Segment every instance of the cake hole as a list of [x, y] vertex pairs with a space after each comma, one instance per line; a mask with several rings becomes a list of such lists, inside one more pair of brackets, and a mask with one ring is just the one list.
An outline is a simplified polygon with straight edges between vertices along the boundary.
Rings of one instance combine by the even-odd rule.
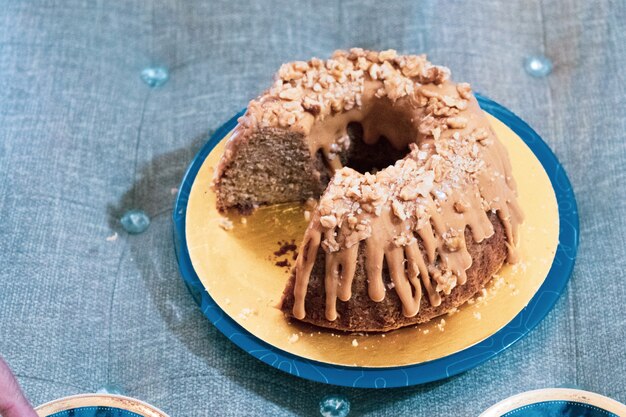
[[397, 149], [391, 145], [388, 139], [383, 136], [379, 137], [375, 143], [371, 144], [365, 143], [363, 139], [363, 128], [361, 124], [357, 122], [350, 122], [347, 127], [348, 134], [350, 138], [350, 147], [348, 151], [344, 165], [353, 169], [363, 174], [367, 172], [371, 173], [375, 173], [392, 165], [397, 161], [405, 157], [409, 152], [408, 146], [402, 149]]

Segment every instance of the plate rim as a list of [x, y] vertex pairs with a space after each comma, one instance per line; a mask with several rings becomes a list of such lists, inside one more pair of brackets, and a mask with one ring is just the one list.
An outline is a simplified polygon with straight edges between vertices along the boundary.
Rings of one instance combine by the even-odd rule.
[[507, 349], [525, 336], [538, 325], [554, 306], [568, 283], [574, 266], [579, 240], [579, 222], [577, 206], [572, 186], [563, 167], [549, 147], [529, 125], [512, 112], [496, 102], [480, 94], [475, 94], [481, 108], [505, 124], [519, 136], [535, 155], [548, 175], [557, 200], [559, 219], [559, 241], [553, 262], [546, 278], [526, 307], [501, 329], [481, 342], [448, 356], [417, 364], [392, 367], [351, 367], [324, 363], [300, 357], [277, 348], [259, 339], [238, 324], [220, 308], [203, 286], [192, 265], [186, 243], [186, 209], [193, 183], [204, 161], [211, 151], [237, 124], [237, 120], [246, 110], [241, 111], [217, 129], [193, 159], [184, 176], [177, 195], [173, 212], [175, 250], [181, 276], [203, 313], [221, 333], [249, 354], [273, 367], [292, 375], [317, 382], [342, 386], [365, 388], [387, 388], [411, 386], [445, 379], [478, 366]]
[[55, 399], [42, 404], [36, 407], [35, 410], [40, 416], [50, 416], [62, 412], [78, 408], [95, 407], [109, 407], [131, 412], [139, 416], [143, 415], [146, 417], [169, 417], [166, 413], [154, 406], [138, 399], [124, 395], [103, 393], [85, 393], [72, 395]]
[[558, 387], [556, 388], [544, 388], [522, 392], [504, 399], [493, 405], [479, 415], [479, 417], [498, 417], [533, 405], [554, 402], [571, 402], [590, 405], [602, 411], [609, 412], [616, 415], [626, 412], [626, 406], [618, 401], [601, 394], [577, 388], [572, 388]]

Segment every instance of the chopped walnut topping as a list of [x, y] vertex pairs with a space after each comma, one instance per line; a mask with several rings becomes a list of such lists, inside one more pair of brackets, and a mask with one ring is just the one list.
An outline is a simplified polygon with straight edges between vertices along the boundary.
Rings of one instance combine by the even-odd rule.
[[394, 237], [393, 242], [395, 246], [399, 247], [403, 246], [407, 246], [412, 244], [417, 241], [416, 240], [412, 233], [406, 233], [404, 232]]
[[[336, 51], [331, 58], [325, 61], [314, 58], [308, 62], [300, 61], [283, 64], [278, 71], [274, 85], [263, 96], [250, 103], [247, 114], [242, 118], [241, 124], [259, 123], [263, 127], [290, 127], [295, 125], [308, 113], [321, 120], [333, 113], [346, 111], [362, 106], [362, 96], [366, 79], [382, 82], [382, 87], [375, 93], [379, 97], [389, 97], [392, 101], [413, 94], [417, 84], [440, 84], [447, 79], [449, 72], [446, 68], [434, 66], [428, 62], [425, 56], [400, 55], [394, 50], [378, 52], [355, 48], [348, 51]], [[462, 99], [456, 103], [462, 108]], [[292, 105], [284, 106], [291, 101]]]
[[462, 248], [463, 242], [462, 236], [460, 236], [458, 231], [453, 229], [442, 234], [446, 248], [451, 252], [455, 252]]

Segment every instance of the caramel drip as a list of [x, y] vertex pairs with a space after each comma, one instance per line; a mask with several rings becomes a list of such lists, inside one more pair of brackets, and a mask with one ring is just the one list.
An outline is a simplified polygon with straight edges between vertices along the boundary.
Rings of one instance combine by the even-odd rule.
[[298, 256], [295, 267], [296, 275], [298, 278], [297, 283], [294, 289], [294, 293], [295, 301], [293, 309], [293, 313], [296, 318], [303, 319], [305, 316], [305, 304], [304, 302], [310, 277], [311, 272], [319, 249], [321, 237], [321, 232], [310, 227], [306, 233], [302, 251]]
[[[419, 313], [423, 288], [431, 306], [440, 306], [443, 296], [448, 295], [455, 286], [466, 284], [466, 271], [473, 265], [465, 240], [465, 230], [469, 227], [474, 241], [481, 242], [495, 233], [486, 212], [495, 211], [505, 228], [509, 263], [517, 259], [515, 247], [518, 239], [518, 226], [524, 219], [516, 198], [516, 190], [507, 153], [492, 131], [473, 96], [468, 100], [467, 107], [457, 115], [466, 119], [464, 127], [452, 127], [429, 135], [419, 128], [428, 119], [425, 109], [415, 105], [408, 99], [400, 99], [395, 104], [373, 96], [380, 83], [369, 82], [364, 93], [363, 107], [358, 111], [352, 110], [312, 126], [310, 132], [312, 155], [321, 148], [330, 165], [342, 178], [332, 180], [327, 192], [332, 198], [326, 203], [323, 196], [316, 216], [305, 233], [306, 251], [297, 259], [294, 316], [300, 319], [305, 318], [304, 302], [311, 270], [320, 246], [326, 251], [325, 287], [326, 291], [326, 319], [332, 321], [337, 319], [337, 298], [344, 302], [350, 299], [359, 248], [363, 245], [369, 297], [376, 302], [383, 301], [387, 291], [393, 289], [400, 299], [404, 315], [409, 318]], [[376, 202], [381, 208], [378, 213], [358, 208], [353, 200], [341, 210], [336, 200], [345, 199], [350, 180], [364, 177], [348, 168], [341, 169], [338, 158], [333, 159], [332, 150], [338, 139], [347, 135], [346, 126], [354, 120], [363, 124], [365, 143], [372, 143], [383, 135], [399, 150], [411, 142], [412, 153], [394, 166], [398, 172], [385, 174], [391, 167], [377, 175], [374, 184], [382, 184], [384, 192]], [[429, 165], [435, 154], [454, 163], [456, 157], [445, 149], [454, 139], [455, 132], [468, 136], [478, 129], [486, 129], [488, 137], [468, 145], [478, 148], [475, 160], [477, 168], [452, 178], [435, 180], [432, 189], [421, 193], [413, 200], [400, 202], [404, 210], [415, 210], [415, 215], [398, 215], [392, 207], [400, 194], [402, 185], [397, 182], [406, 166], [424, 168], [420, 172], [432, 170], [437, 175], [437, 168]], [[426, 94], [447, 95], [458, 98], [455, 84], [447, 82], [440, 86], [425, 86]], [[329, 215], [340, 221], [327, 228], [320, 222], [325, 202]], [[364, 226], [358, 231], [347, 226], [346, 212]], [[386, 262], [391, 282], [384, 283], [383, 267]], [[414, 122], [413, 128], [406, 127], [406, 119]], [[369, 207], [366, 202], [358, 207]]]

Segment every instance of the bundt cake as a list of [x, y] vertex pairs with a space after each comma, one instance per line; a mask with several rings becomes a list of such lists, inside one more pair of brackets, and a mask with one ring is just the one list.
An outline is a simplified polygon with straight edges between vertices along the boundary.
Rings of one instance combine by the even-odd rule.
[[262, 204], [320, 199], [312, 212], [292, 275], [284, 291], [281, 308], [287, 317], [325, 327], [348, 331], [385, 331], [430, 320], [459, 306], [481, 289], [505, 261], [514, 262], [518, 226], [523, 219], [507, 153], [493, 132], [467, 83], [451, 83], [448, 69], [430, 64], [425, 56], [399, 55], [393, 50], [379, 52], [354, 49], [336, 52], [331, 59], [283, 64], [272, 87], [251, 103], [228, 141], [213, 182], [219, 211], [235, 208], [244, 213]]

